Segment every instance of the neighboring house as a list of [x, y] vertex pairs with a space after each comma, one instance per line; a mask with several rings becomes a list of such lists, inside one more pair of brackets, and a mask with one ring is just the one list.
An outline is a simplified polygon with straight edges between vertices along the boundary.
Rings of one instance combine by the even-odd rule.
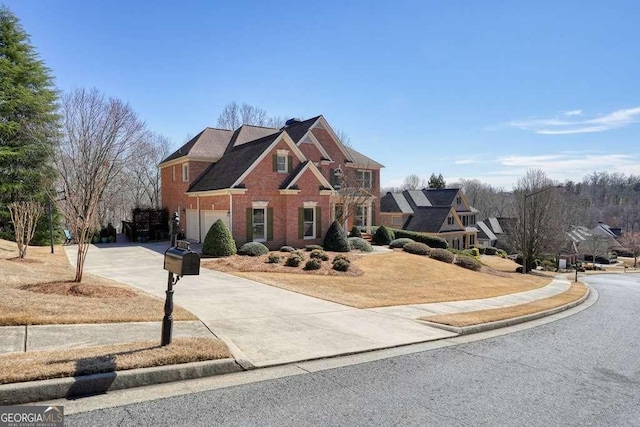
[[478, 230], [477, 238], [478, 244], [482, 245], [486, 247], [495, 247], [500, 238], [506, 233], [500, 223], [499, 219], [495, 217], [491, 217], [484, 220], [477, 222], [476, 226]]
[[478, 231], [476, 227], [476, 216], [478, 211], [469, 205], [461, 189], [455, 188], [453, 189], [437, 189], [407, 190], [397, 193], [389, 192], [380, 199], [381, 211], [381, 224], [389, 227], [425, 233], [443, 238], [448, 242], [450, 247], [457, 249], [465, 249], [477, 243], [476, 238]]
[[370, 226], [378, 223], [378, 213], [381, 164], [342, 144], [322, 115], [303, 121], [292, 119], [281, 129], [244, 125], [234, 131], [206, 128], [160, 163], [162, 184], [162, 206], [172, 212], [180, 212], [181, 226], [189, 240], [202, 241], [210, 227], [216, 220], [221, 219], [229, 226], [238, 245], [251, 241], [263, 242], [272, 249], [285, 245], [300, 247], [309, 244], [320, 244], [331, 222], [344, 211], [342, 194], [347, 185], [358, 185], [361, 196], [352, 216], [345, 221], [347, 227], [354, 225]]
[[625, 249], [616, 239], [620, 236], [619, 229], [612, 228], [602, 222], [598, 222], [595, 228], [589, 229], [583, 226], [575, 226], [567, 233], [571, 240], [573, 246], [571, 251], [584, 260], [586, 255], [590, 260], [595, 254], [595, 257], [601, 257], [610, 259], [614, 257], [613, 254]]

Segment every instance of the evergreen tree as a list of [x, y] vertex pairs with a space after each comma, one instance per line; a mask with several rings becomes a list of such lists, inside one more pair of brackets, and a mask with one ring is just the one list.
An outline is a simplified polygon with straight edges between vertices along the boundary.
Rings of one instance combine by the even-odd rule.
[[428, 187], [430, 188], [437, 189], [441, 189], [445, 188], [446, 184], [442, 174], [440, 173], [437, 177], [434, 172], [432, 173], [429, 179], [428, 183]]
[[204, 240], [202, 251], [203, 255], [221, 257], [230, 256], [236, 254], [237, 250], [235, 242], [229, 229], [225, 223], [219, 218], [210, 228]]
[[30, 199], [42, 202], [46, 201], [46, 191], [52, 187], [55, 171], [52, 165], [52, 157], [54, 145], [58, 131], [57, 96], [50, 71], [38, 57], [17, 17], [6, 7], [0, 6], [0, 229], [7, 226], [10, 220], [7, 205], [13, 201]]

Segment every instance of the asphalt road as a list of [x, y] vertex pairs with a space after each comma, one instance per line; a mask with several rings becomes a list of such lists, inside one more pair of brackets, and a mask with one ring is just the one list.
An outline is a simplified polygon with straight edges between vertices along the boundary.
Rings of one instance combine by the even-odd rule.
[[297, 425], [478, 425], [611, 426], [640, 425], [640, 275], [593, 275], [584, 280], [599, 291], [599, 301], [586, 310], [553, 323], [498, 337], [383, 360], [305, 374], [68, 416], [65, 425], [181, 425]]

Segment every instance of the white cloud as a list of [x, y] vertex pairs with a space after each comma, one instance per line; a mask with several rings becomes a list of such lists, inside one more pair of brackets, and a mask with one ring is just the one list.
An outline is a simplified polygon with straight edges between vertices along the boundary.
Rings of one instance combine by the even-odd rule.
[[463, 165], [476, 163], [477, 161], [477, 159], [467, 158], [465, 159], [458, 159], [454, 161], [454, 164], [459, 165]]
[[582, 114], [582, 110], [572, 110], [561, 114], [561, 118], [519, 120], [508, 123], [509, 126], [518, 128], [524, 130], [532, 131], [537, 134], [554, 135], [572, 134], [601, 132], [626, 126], [633, 123], [640, 122], [640, 107], [617, 110], [610, 113], [589, 118], [583, 118]]

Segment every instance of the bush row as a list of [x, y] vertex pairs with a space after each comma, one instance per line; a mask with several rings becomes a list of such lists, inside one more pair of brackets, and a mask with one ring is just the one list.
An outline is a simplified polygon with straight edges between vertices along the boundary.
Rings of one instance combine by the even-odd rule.
[[413, 240], [417, 242], [423, 243], [427, 245], [432, 248], [436, 248], [447, 249], [448, 247], [446, 240], [438, 237], [432, 236], [422, 233], [414, 232], [405, 230], [391, 229], [395, 235], [395, 239], [404, 238], [408, 238]]

